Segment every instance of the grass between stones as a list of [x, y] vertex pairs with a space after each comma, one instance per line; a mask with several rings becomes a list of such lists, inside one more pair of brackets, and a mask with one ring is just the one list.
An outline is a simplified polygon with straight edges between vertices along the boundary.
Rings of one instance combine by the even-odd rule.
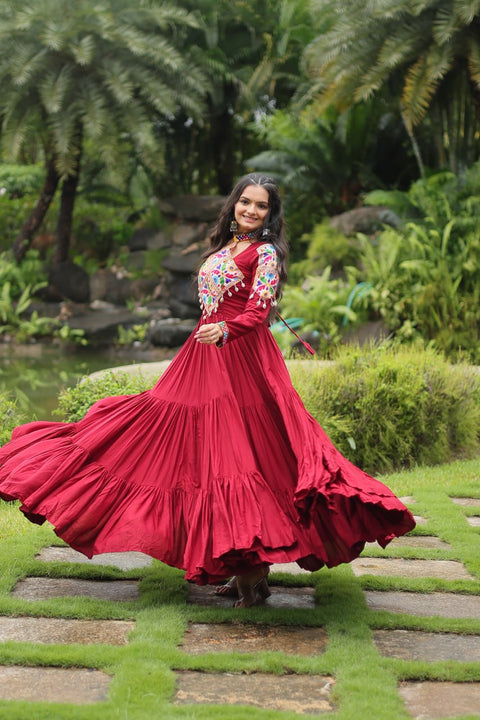
[[[291, 720], [299, 715], [244, 706], [218, 705], [174, 705], [176, 671], [193, 670], [209, 673], [253, 673], [331, 675], [336, 681], [331, 697], [336, 711], [320, 715], [327, 720], [407, 720], [409, 716], [397, 691], [400, 680], [447, 680], [461, 682], [480, 682], [480, 662], [431, 662], [399, 660], [381, 656], [372, 639], [373, 629], [407, 629], [480, 635], [480, 620], [401, 614], [368, 610], [363, 590], [460, 593], [480, 596], [480, 531], [468, 524], [466, 517], [476, 511], [454, 503], [450, 497], [480, 497], [480, 458], [433, 468], [420, 468], [382, 478], [399, 496], [413, 496], [411, 511], [426, 518], [427, 524], [416, 528], [414, 535], [435, 535], [451, 546], [440, 550], [391, 545], [385, 550], [369, 545], [364, 556], [461, 561], [474, 580], [454, 580], [420, 577], [354, 576], [350, 565], [298, 576], [280, 572], [272, 575], [272, 584], [299, 587], [307, 585], [315, 589], [316, 609], [258, 608], [243, 610], [187, 604], [188, 585], [183, 581], [183, 574], [156, 561], [148, 568], [124, 571], [111, 567], [59, 562], [40, 562], [34, 557], [43, 547], [60, 543], [49, 526], [37, 527], [26, 521], [15, 506], [0, 503], [0, 615], [89, 619], [133, 619], [136, 625], [125, 646], [91, 645], [45, 645], [12, 641], [0, 644], [0, 665], [99, 669], [113, 677], [108, 701], [85, 706], [40, 702], [0, 701], [0, 717], [5, 720], [78, 720], [124, 720], [228, 718], [234, 720], [267, 720], [280, 717]], [[190, 655], [182, 651], [182, 639], [190, 623], [251, 623], [325, 628], [329, 638], [325, 654], [307, 656], [268, 651], [252, 653], [218, 652]], [[140, 596], [137, 602], [114, 602], [82, 597], [29, 601], [12, 596], [12, 591], [19, 579], [32, 576], [102, 580], [139, 579]]]

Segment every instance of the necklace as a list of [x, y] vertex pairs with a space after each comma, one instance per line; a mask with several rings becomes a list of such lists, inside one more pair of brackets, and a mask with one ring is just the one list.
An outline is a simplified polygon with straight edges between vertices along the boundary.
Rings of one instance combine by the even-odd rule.
[[258, 231], [252, 231], [254, 232], [240, 234], [238, 235], [234, 235], [232, 239], [233, 245], [235, 246], [242, 242], [248, 241], [250, 243], [258, 239]]

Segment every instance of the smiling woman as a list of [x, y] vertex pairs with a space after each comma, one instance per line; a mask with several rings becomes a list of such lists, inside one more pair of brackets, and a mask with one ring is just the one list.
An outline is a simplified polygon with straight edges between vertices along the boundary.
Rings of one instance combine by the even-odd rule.
[[50, 521], [61, 538], [88, 556], [105, 552], [138, 550], [186, 571], [185, 579], [199, 584], [214, 583], [235, 575], [236, 580], [218, 588], [218, 593], [237, 596], [235, 607], [248, 607], [268, 597], [267, 574], [272, 563], [295, 562], [309, 571], [350, 561], [361, 553], [366, 541], [378, 541], [382, 546], [415, 527], [412, 515], [387, 487], [350, 463], [334, 446], [307, 410], [292, 385], [285, 363], [268, 325], [286, 277], [287, 248], [280, 197], [275, 183], [269, 177], [253, 174], [241, 179], [227, 200], [211, 236], [211, 246], [200, 269], [198, 283], [202, 315], [196, 329], [153, 388], [138, 394], [107, 397], [95, 403], [80, 421], [72, 423], [33, 423], [17, 428], [10, 443], [0, 450], [0, 497], [21, 500], [23, 513], [34, 522]]

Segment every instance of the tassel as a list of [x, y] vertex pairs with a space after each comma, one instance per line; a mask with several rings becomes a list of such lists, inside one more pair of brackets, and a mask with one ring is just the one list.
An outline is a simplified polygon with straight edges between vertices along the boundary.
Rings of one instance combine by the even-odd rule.
[[315, 355], [315, 351], [308, 342], [304, 341], [288, 324], [278, 311], [276, 311], [276, 315], [293, 334], [300, 342], [310, 354]]

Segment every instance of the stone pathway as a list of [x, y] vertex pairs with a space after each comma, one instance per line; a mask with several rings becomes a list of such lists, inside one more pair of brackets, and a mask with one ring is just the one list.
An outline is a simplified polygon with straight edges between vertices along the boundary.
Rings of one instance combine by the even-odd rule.
[[[420, 592], [364, 589], [367, 611], [381, 619], [372, 631], [373, 646], [381, 656], [403, 662], [420, 661], [424, 663], [480, 663], [480, 632], [432, 631], [394, 627], [394, 622], [379, 628], [383, 617], [439, 618], [480, 621], [480, 595], [454, 592]], [[332, 692], [336, 682], [334, 673], [314, 674], [290, 673], [277, 676], [266, 671], [230, 672], [177, 669], [174, 705], [232, 704], [305, 714], [335, 713], [338, 708]], [[281, 653], [292, 658], [328, 658], [330, 643], [326, 628], [293, 624], [270, 624], [250, 621], [242, 612], [229, 621], [215, 622], [191, 621], [178, 649], [185, 657], [200, 658], [207, 654], [237, 653], [254, 657], [259, 653]], [[108, 700], [111, 675], [96, 669], [2, 665], [0, 669], [0, 700], [18, 700], [69, 703], [84, 705]], [[37, 645], [126, 647], [136, 622], [127, 620], [78, 620], [33, 616], [29, 617], [0, 616], [0, 643], [32, 643]], [[399, 681], [398, 692], [408, 716], [417, 720], [440, 720], [469, 714], [480, 717], [480, 682], [429, 681]], [[12, 597], [30, 604], [55, 598], [90, 598], [97, 601], [136, 602], [140, 599], [139, 580], [129, 579], [109, 580], [88, 580], [70, 577], [28, 577], [20, 579], [11, 592]], [[368, 557], [374, 545], [367, 544], [365, 554], [350, 564], [356, 583], [369, 577], [402, 579], [429, 578], [444, 581], [462, 581], [464, 587], [475, 580], [459, 560], [425, 559], [379, 556], [383, 551], [375, 545], [375, 557]], [[294, 564], [272, 566], [272, 594], [265, 604], [267, 609], [307, 613], [315, 608], [315, 590], [308, 586], [310, 575]], [[152, 559], [140, 553], [114, 553], [89, 559], [67, 547], [45, 547], [36, 557], [37, 563], [72, 563], [115, 567], [124, 572], [151, 567]], [[188, 586], [187, 608], [230, 609], [234, 599], [215, 595], [211, 587]], [[451, 545], [434, 535], [412, 535], [394, 541], [390, 546], [400, 555], [404, 549], [416, 548], [426, 551], [451, 551]], [[450, 498], [463, 511], [467, 521], [480, 520], [480, 516], [467, 514], [480, 505], [480, 499]], [[279, 572], [295, 575], [296, 587], [285, 587], [275, 581]]]

